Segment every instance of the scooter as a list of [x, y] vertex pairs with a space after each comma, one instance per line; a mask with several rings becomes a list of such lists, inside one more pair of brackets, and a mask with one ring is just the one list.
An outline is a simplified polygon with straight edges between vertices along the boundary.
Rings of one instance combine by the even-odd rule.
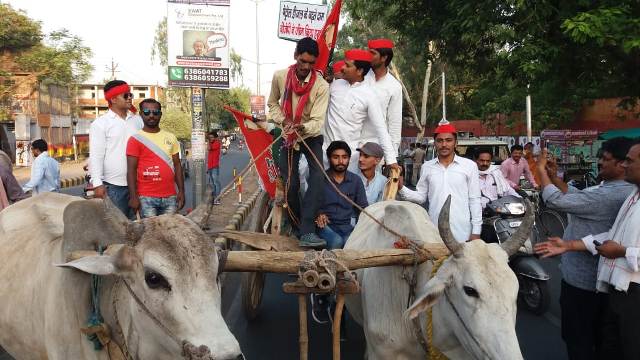
[[85, 184], [83, 190], [83, 195], [85, 199], [91, 199], [95, 197], [94, 188], [92, 184], [91, 183], [91, 177], [89, 172], [88, 165], [84, 165], [83, 169], [85, 172], [84, 179], [85, 177]]
[[[519, 284], [518, 300], [523, 307], [535, 314], [542, 315], [548, 310], [550, 302], [550, 294], [548, 284], [550, 277], [538, 261], [533, 252], [530, 237], [517, 253], [510, 257], [509, 265], [517, 277]], [[509, 239], [520, 226], [525, 213], [526, 207], [523, 199], [515, 196], [509, 195], [489, 202], [483, 212], [482, 239], [487, 242], [494, 242], [501, 243]]]

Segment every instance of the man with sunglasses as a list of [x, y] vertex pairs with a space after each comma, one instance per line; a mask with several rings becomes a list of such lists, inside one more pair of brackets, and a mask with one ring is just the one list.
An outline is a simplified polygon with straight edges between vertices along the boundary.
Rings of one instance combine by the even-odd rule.
[[126, 147], [128, 138], [143, 127], [142, 119], [136, 114], [136, 110], [132, 103], [133, 96], [127, 83], [121, 80], [113, 80], [104, 85], [104, 96], [109, 106], [108, 112], [93, 121], [89, 132], [90, 148], [89, 170], [96, 197], [101, 198], [108, 196], [111, 200], [124, 214], [130, 218], [134, 216], [128, 205], [129, 195], [127, 184], [127, 174]]
[[[145, 99], [139, 105], [144, 126], [141, 131], [129, 138], [126, 151], [127, 157], [127, 178], [130, 197], [129, 205], [134, 212], [139, 211], [143, 218], [167, 214], [173, 214], [184, 206], [184, 179], [179, 155], [180, 151], [180, 146], [175, 135], [171, 133], [160, 129], [159, 125], [162, 115], [161, 104], [154, 99]], [[176, 184], [179, 190], [176, 194]]]

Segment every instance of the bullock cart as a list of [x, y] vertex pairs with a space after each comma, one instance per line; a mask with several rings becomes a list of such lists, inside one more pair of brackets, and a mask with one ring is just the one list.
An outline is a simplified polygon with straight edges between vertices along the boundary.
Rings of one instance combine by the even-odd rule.
[[[285, 293], [296, 295], [298, 299], [300, 335], [300, 359], [307, 359], [308, 346], [307, 323], [307, 307], [306, 296], [312, 293], [321, 294], [335, 293], [336, 303], [333, 326], [333, 359], [340, 359], [340, 325], [344, 304], [344, 295], [358, 293], [360, 289], [354, 270], [370, 267], [395, 265], [416, 266], [424, 261], [437, 259], [449, 254], [448, 248], [443, 244], [416, 244], [406, 239], [399, 239], [397, 249], [386, 249], [362, 251], [351, 250], [315, 251], [306, 251], [298, 246], [298, 241], [291, 237], [283, 234], [283, 220], [286, 209], [277, 199], [283, 191], [282, 183], [278, 182], [275, 200], [270, 198], [264, 191], [259, 194], [250, 218], [245, 227], [245, 231], [226, 230], [218, 235], [235, 242], [234, 250], [223, 250], [222, 265], [225, 272], [244, 272], [241, 286], [242, 298], [245, 315], [250, 322], [258, 316], [265, 282], [265, 274], [269, 272], [274, 273], [297, 274], [297, 281], [283, 283], [282, 288]], [[385, 199], [394, 199], [397, 192], [397, 181], [399, 173], [393, 171], [385, 190]]]

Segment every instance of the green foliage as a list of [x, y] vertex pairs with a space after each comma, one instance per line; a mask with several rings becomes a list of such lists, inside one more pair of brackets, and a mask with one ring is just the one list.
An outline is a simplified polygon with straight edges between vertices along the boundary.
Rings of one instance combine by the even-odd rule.
[[0, 4], [0, 50], [16, 50], [28, 48], [39, 44], [42, 38], [40, 23], [29, 18], [24, 12], [14, 10], [10, 5], [4, 4]]
[[158, 58], [161, 66], [167, 66], [168, 62], [168, 56], [167, 33], [167, 17], [165, 16], [157, 25], [153, 43], [151, 50], [151, 61], [153, 62], [156, 57]]
[[235, 51], [232, 47], [230, 54], [230, 60], [231, 68], [230, 70], [233, 81], [237, 81], [236, 80], [238, 76], [242, 81], [243, 77], [243, 74], [242, 59], [240, 54], [235, 52]]
[[[560, 126], [564, 122], [572, 119], [583, 104], [593, 99], [620, 97], [625, 104], [635, 103], [640, 93], [640, 31], [640, 2], [632, 0], [590, 2], [582, 0], [556, 1], [543, 0], [531, 2], [526, 1], [466, 0], [434, 1], [412, 0], [353, 0], [344, 3], [350, 19], [341, 36], [341, 40], [355, 40], [359, 36], [367, 38], [382, 34], [377, 31], [384, 28], [384, 34], [395, 41], [401, 58], [396, 61], [404, 81], [415, 103], [419, 104], [427, 57], [434, 60], [434, 75], [446, 68], [448, 85], [447, 100], [449, 119], [474, 117], [489, 119], [496, 113], [515, 114], [524, 111], [524, 99], [529, 84], [534, 106], [534, 125], [538, 128]], [[430, 99], [431, 122], [438, 118], [437, 102]], [[428, 41], [435, 42], [435, 50], [430, 53], [426, 50]], [[519, 120], [522, 116], [513, 116], [513, 120]], [[439, 91], [432, 91], [434, 97]]]
[[214, 128], [213, 124], [216, 123], [223, 129], [231, 129], [238, 126], [232, 114], [224, 109], [224, 104], [248, 113], [250, 112], [250, 90], [242, 87], [227, 90], [207, 89], [206, 94], [205, 103], [208, 126], [208, 130]]
[[89, 61], [91, 54], [91, 49], [83, 45], [82, 40], [77, 36], [71, 35], [67, 29], [61, 29], [46, 36], [44, 44], [31, 47], [20, 54], [15, 60], [22, 70], [32, 72], [38, 73], [39, 80], [60, 85], [76, 84], [80, 83], [89, 77], [93, 68]]
[[163, 113], [160, 125], [162, 129], [170, 132], [174, 134], [180, 140], [189, 140], [191, 136], [192, 122], [190, 114], [180, 110], [176, 108], [170, 108], [166, 109], [163, 109]]

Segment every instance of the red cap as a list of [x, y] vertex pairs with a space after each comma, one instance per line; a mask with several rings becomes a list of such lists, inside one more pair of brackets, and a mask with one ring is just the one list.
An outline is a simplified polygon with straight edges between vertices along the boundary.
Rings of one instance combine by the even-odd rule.
[[393, 42], [389, 39], [374, 39], [368, 41], [368, 48], [371, 49], [387, 48], [392, 49], [394, 46]]
[[344, 60], [341, 60], [336, 62], [332, 64], [333, 73], [335, 74], [341, 71], [345, 64]]
[[435, 128], [434, 134], [448, 133], [457, 134], [457, 131], [455, 127], [446, 120], [442, 120], [441, 122], [440, 120], [439, 126]]
[[366, 50], [360, 49], [350, 49], [352, 50], [347, 50], [345, 53], [345, 60], [371, 62], [372, 60], [372, 56], [370, 52]]

